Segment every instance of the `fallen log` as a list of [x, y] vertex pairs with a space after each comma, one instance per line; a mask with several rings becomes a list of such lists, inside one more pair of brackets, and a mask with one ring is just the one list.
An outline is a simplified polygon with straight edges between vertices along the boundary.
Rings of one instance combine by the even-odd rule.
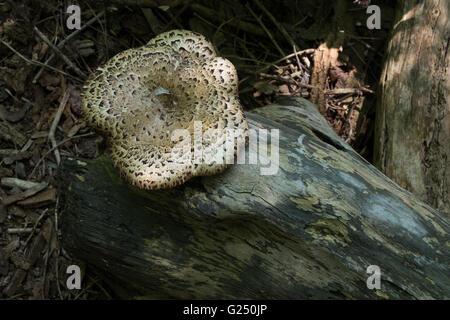
[[[251, 129], [279, 129], [279, 143], [274, 130], [270, 136], [269, 154], [265, 157], [259, 154], [260, 160], [273, 159], [271, 164], [233, 165], [222, 174], [194, 179], [174, 189], [153, 191], [140, 190], [122, 181], [106, 156], [93, 160], [63, 159], [58, 175], [62, 207], [62, 228], [63, 244], [66, 250], [100, 272], [121, 298], [234, 299], [445, 299], [450, 297], [449, 240], [449, 217], [431, 208], [391, 181], [361, 157], [334, 134], [313, 104], [303, 99], [285, 98], [275, 104], [246, 113]], [[381, 273], [381, 287], [369, 290], [367, 267], [377, 265]], [[279, 166], [275, 174], [261, 175], [261, 168], [273, 167], [274, 163]], [[249, 143], [248, 154], [256, 154], [255, 146]], [[277, 144], [279, 149], [279, 162], [275, 158]]]

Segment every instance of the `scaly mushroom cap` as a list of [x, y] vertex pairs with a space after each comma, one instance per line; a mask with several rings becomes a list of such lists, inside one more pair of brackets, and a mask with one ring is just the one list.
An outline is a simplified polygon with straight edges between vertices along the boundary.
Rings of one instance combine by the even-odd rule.
[[[190, 31], [174, 30], [159, 35], [151, 40], [143, 47], [127, 50], [116, 55], [94, 73], [84, 86], [82, 111], [90, 126], [105, 135], [111, 147], [113, 164], [118, 168], [122, 176], [138, 187], [146, 189], [170, 188], [183, 183], [193, 176], [216, 174], [224, 170], [229, 162], [244, 145], [248, 127], [238, 96], [238, 80], [235, 68], [228, 60], [216, 56], [213, 46], [201, 35]], [[222, 157], [219, 150], [225, 150], [225, 141], [230, 128], [237, 138], [232, 152]], [[189, 136], [178, 137], [179, 129], [185, 129]], [[199, 158], [194, 147], [203, 151], [203, 159]]]

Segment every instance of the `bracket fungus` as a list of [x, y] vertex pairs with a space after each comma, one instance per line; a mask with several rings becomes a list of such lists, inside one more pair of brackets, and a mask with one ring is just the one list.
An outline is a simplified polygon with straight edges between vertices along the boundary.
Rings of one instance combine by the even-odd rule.
[[187, 30], [174, 30], [160, 34], [141, 47], [127, 50], [116, 55], [91, 75], [84, 87], [82, 107], [83, 114], [89, 125], [106, 137], [111, 150], [113, 164], [128, 181], [141, 188], [150, 190], [174, 187], [183, 183], [192, 177], [215, 174], [223, 171], [245, 145], [248, 127], [238, 96], [238, 80], [236, 71], [231, 62], [216, 55], [213, 45], [202, 35]]

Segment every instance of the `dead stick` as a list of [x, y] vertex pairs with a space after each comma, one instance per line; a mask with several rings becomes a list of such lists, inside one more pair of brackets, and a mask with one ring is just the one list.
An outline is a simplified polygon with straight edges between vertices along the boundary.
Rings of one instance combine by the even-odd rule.
[[47, 153], [42, 156], [36, 164], [31, 173], [29, 177], [32, 177], [36, 169], [45, 158], [47, 156], [57, 148], [67, 142], [74, 139], [91, 136], [95, 135], [95, 133], [85, 133], [87, 134], [82, 134], [75, 136], [67, 138], [58, 143], [56, 146], [51, 148]]
[[293, 39], [286, 30], [275, 18], [259, 1], [260, 0], [253, 0], [253, 1], [269, 18], [292, 46], [295, 46], [295, 42]]
[[306, 50], [297, 51], [282, 58], [272, 63], [272, 64], [276, 64], [288, 59], [289, 59], [295, 56], [300, 55], [306, 54], [310, 54], [315, 52], [315, 49], [304, 49]]
[[84, 82], [82, 80], [54, 67], [47, 65], [39, 61], [34, 60], [26, 58], [26, 57], [21, 54], [6, 42], [0, 38], [0, 42], [3, 44], [25, 61], [30, 64], [32, 64], [47, 68], [58, 73], [60, 73], [64, 75], [80, 82]]
[[175, 23], [182, 13], [192, 5], [193, 0], [188, 0], [184, 5], [176, 14], [176, 15], [171, 17], [171, 19], [161, 31], [162, 32], [166, 31], [171, 27], [173, 23]]
[[254, 11], [251, 8], [248, 2], [245, 6], [257, 21], [273, 43], [274, 45], [281, 54], [283, 56], [285, 56], [285, 54], [274, 38], [272, 34], [266, 27], [263, 23], [260, 17], [258, 17]]
[[46, 188], [49, 184], [45, 182], [44, 183], [40, 183], [40, 184], [23, 192], [16, 194], [8, 196], [7, 197], [3, 199], [2, 204], [3, 206], [7, 206], [12, 204], [18, 201], [23, 200], [31, 196], [32, 196]]
[[265, 66], [257, 70], [255, 73], [259, 73], [283, 61], [291, 58], [297, 55], [310, 54], [315, 52], [315, 49], [306, 49], [304, 50], [298, 51], [288, 55], [273, 62], [269, 63]]
[[260, 73], [260, 76], [263, 78], [271, 79], [290, 84], [302, 87], [308, 88], [310, 89], [315, 88], [315, 86], [308, 84], [304, 84], [306, 83], [299, 82], [291, 78], [284, 77], [277, 75], [273, 75], [262, 73]]
[[[69, 35], [59, 43], [58, 43], [57, 47], [58, 49], [62, 49], [66, 43], [77, 35], [104, 15], [104, 10], [97, 15], [92, 18], [81, 27], [80, 29], [76, 30]], [[36, 83], [43, 71], [44, 67], [41, 67], [41, 68], [33, 79], [31, 83]], [[53, 51], [50, 56], [44, 63], [47, 66], [56, 55]]]
[[60, 156], [55, 137], [55, 134], [56, 128], [61, 118], [61, 117], [70, 95], [68, 90], [66, 90], [64, 94], [63, 98], [60, 104], [57, 112], [53, 121], [48, 135], [48, 139], [51, 143], [53, 148], [55, 148], [55, 156], [58, 166], [60, 162]]
[[324, 94], [327, 95], [333, 95], [352, 94], [360, 94], [361, 92], [374, 93], [374, 91], [364, 87], [359, 87], [357, 88], [341, 88], [329, 90], [324, 91]]
[[10, 228], [6, 231], [10, 234], [18, 234], [29, 233], [33, 232], [33, 229], [31, 228]]
[[[259, 36], [264, 36], [265, 34], [264, 30], [263, 30], [255, 24], [244, 21], [241, 19], [235, 19], [229, 24], [233, 27], [243, 31], [249, 33]], [[214, 19], [216, 22], [220, 22], [224, 19], [223, 15], [219, 14], [216, 10], [210, 9], [194, 1], [189, 8], [199, 15], [205, 16], [209, 19]]]
[[37, 228], [37, 227], [41, 220], [48, 210], [48, 208], [45, 208], [42, 213], [36, 221], [33, 226], [32, 230], [33, 230], [29, 236], [26, 240], [24, 244], [24, 248], [26, 248], [34, 233], [34, 232]]
[[35, 25], [34, 30], [43, 41], [52, 49], [63, 59], [65, 63], [69, 65], [69, 67], [73, 69], [77, 74], [83, 78], [87, 78], [86, 74], [85, 74], [75, 65], [71, 62], [69, 58], [60, 51]]

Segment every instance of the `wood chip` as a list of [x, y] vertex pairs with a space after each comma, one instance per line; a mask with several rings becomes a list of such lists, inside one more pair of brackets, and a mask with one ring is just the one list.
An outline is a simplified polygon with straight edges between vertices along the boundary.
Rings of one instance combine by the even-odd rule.
[[27, 111], [31, 104], [25, 103], [24, 104], [20, 110], [12, 112], [7, 110], [3, 105], [0, 105], [0, 119], [10, 122], [15, 123], [23, 119]]
[[288, 85], [284, 84], [279, 86], [279, 91], [283, 94], [290, 94], [290, 93]]
[[26, 260], [28, 260], [27, 257], [17, 252], [13, 252], [10, 256], [11, 261], [12, 261], [15, 266], [22, 269], [27, 270], [30, 268], [30, 263]]
[[0, 204], [0, 223], [3, 223], [7, 216], [7, 210], [5, 205], [1, 203]]
[[40, 184], [21, 193], [8, 196], [3, 199], [2, 204], [5, 206], [7, 206], [14, 203], [28, 198], [45, 189], [48, 185], [48, 183], [44, 182], [45, 183], [40, 183]]
[[15, 153], [12, 155], [4, 158], [3, 161], [6, 165], [9, 165], [15, 162], [15, 161], [19, 161], [21, 160], [30, 158], [33, 155], [32, 152], [28, 151], [23, 151], [25, 152], [19, 152]]
[[44, 290], [44, 277], [42, 277], [38, 279], [34, 281], [33, 280], [33, 285], [32, 294], [33, 294], [31, 299], [34, 300], [43, 300], [45, 296], [48, 296], [43, 292]]
[[0, 168], [0, 177], [8, 177], [13, 175], [14, 174], [12, 170], [7, 168], [1, 167]]
[[34, 265], [38, 258], [42, 256], [42, 251], [45, 247], [46, 243], [45, 239], [42, 234], [43, 233], [40, 233], [34, 238], [29, 251], [28, 250], [27, 260], [31, 267], [32, 266]]
[[28, 181], [16, 178], [9, 178], [5, 177], [7, 178], [3, 178], [0, 180], [0, 184], [7, 187], [17, 187], [23, 190], [32, 189], [30, 188], [36, 187], [40, 185], [40, 183], [36, 182]]
[[9, 157], [13, 155], [18, 153], [19, 151], [15, 149], [0, 149], [0, 157]]
[[21, 133], [14, 128], [13, 126], [6, 122], [2, 121], [0, 121], [0, 136], [2, 140], [8, 141], [16, 144], [20, 146], [21, 147], [27, 142], [27, 138]]
[[47, 243], [49, 243], [51, 240], [53, 228], [53, 224], [51, 219], [49, 218], [47, 218], [42, 228], [42, 230], [41, 232], [43, 236]]
[[17, 239], [13, 240], [7, 245], [3, 249], [4, 253], [8, 258], [11, 254], [11, 253], [18, 249], [20, 245], [20, 241], [17, 237]]
[[23, 162], [19, 161], [17, 161], [15, 165], [15, 176], [20, 179], [26, 179], [27, 175], [26, 176], [26, 171], [25, 164]]
[[11, 215], [23, 218], [27, 217], [27, 212], [23, 209], [17, 206], [13, 205], [8, 208], [8, 213]]
[[8, 286], [4, 289], [3, 294], [9, 297], [13, 296], [16, 292], [18, 288], [21, 284], [27, 273], [25, 270], [21, 269], [17, 269], [11, 281]]
[[0, 248], [0, 275], [4, 276], [7, 275], [9, 269], [9, 265], [8, 261], [6, 257], [6, 254], [4, 253], [2, 248]]
[[37, 207], [49, 204], [50, 203], [54, 203], [56, 200], [56, 189], [54, 188], [50, 188], [36, 195], [25, 200], [19, 201], [18, 200], [17, 204], [25, 207]]

